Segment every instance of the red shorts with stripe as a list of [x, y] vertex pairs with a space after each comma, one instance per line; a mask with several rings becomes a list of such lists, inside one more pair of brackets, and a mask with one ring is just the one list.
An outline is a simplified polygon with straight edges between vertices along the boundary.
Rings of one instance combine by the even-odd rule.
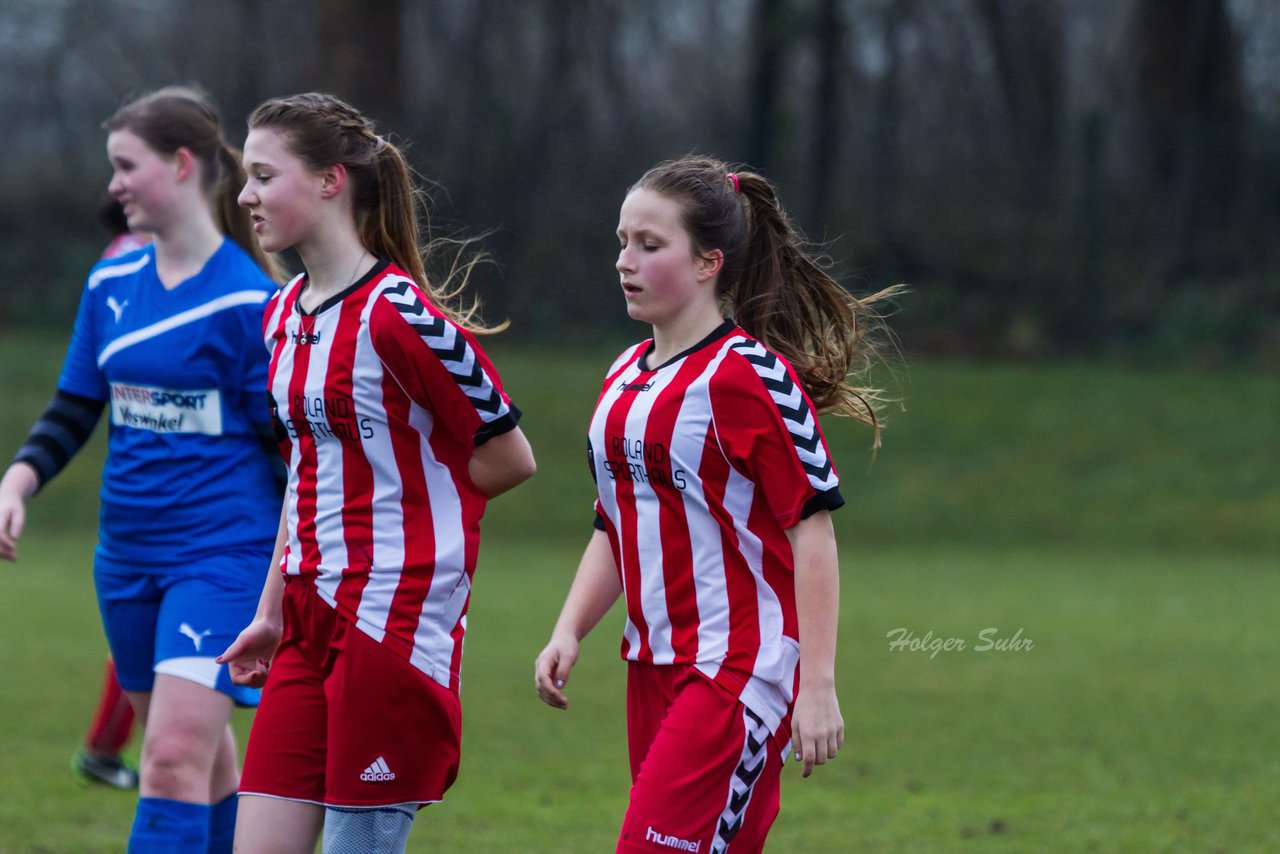
[[772, 735], [764, 723], [732, 695], [689, 666], [666, 666], [629, 662], [627, 690], [628, 736], [633, 785], [617, 848], [617, 852], [648, 852], [697, 851], [716, 854], [762, 851], [767, 834], [778, 812], [782, 758]]
[[334, 806], [367, 807], [439, 801], [456, 777], [460, 756], [461, 710], [458, 697], [350, 623], [319, 597], [311, 581], [288, 579], [283, 594], [284, 630], [249, 737], [240, 790], [241, 794], [257, 794]]

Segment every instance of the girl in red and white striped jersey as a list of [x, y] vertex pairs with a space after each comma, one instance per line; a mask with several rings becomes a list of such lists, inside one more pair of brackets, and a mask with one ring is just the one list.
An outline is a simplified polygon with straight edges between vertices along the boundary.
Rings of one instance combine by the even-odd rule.
[[449, 307], [459, 283], [432, 288], [423, 269], [411, 173], [400, 151], [355, 109], [330, 95], [310, 94], [264, 102], [250, 117], [245, 160], [249, 177], [240, 197], [264, 249], [296, 248], [306, 269], [268, 304], [263, 331], [271, 354], [269, 390], [289, 479], [277, 551], [255, 620], [223, 655], [238, 682], [265, 685], [262, 707], [254, 722], [241, 789], [243, 798], [236, 835], [237, 851], [312, 851], [322, 829], [326, 850], [401, 851], [418, 807], [441, 799], [456, 775], [460, 737], [459, 674], [469, 595], [485, 501], [533, 475], [534, 458], [496, 371], [477, 342], [474, 310]]
[[792, 743], [805, 775], [838, 752], [845, 735], [833, 678], [838, 599], [837, 550], [829, 512], [844, 504], [817, 416], [821, 410], [849, 415], [878, 431], [878, 391], [851, 383], [850, 367], [876, 357], [875, 337], [883, 328], [872, 306], [895, 289], [855, 300], [804, 250], [766, 178], [707, 158], [688, 157], [652, 168], [628, 192], [620, 211], [618, 270], [629, 316], [652, 325], [653, 338], [624, 351], [607, 373], [589, 430], [589, 459], [598, 490], [596, 527], [550, 641], [535, 663], [539, 697], [554, 707], [566, 708], [565, 684], [585, 636], [621, 594], [627, 610], [621, 651], [628, 664], [628, 731], [633, 785], [617, 851], [759, 851], [777, 811], [780, 766]]

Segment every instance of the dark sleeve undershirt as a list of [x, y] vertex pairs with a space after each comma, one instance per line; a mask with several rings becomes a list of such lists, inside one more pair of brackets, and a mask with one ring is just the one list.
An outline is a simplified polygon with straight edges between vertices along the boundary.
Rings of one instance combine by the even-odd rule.
[[36, 470], [39, 480], [38, 490], [50, 481], [88, 441], [103, 411], [105, 401], [81, 396], [58, 390], [16, 454], [14, 461], [27, 463]]

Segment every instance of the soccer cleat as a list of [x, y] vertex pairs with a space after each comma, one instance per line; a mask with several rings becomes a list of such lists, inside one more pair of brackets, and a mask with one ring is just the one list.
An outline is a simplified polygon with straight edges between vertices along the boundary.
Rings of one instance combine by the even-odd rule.
[[129, 766], [119, 757], [100, 758], [92, 756], [83, 747], [72, 756], [72, 773], [82, 781], [100, 784], [123, 790], [136, 789], [139, 783], [139, 773]]

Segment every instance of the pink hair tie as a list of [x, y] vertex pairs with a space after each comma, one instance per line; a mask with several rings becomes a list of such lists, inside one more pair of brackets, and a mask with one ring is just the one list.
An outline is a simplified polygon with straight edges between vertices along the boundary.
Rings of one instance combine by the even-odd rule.
[[739, 179], [736, 173], [731, 172], [727, 173], [727, 177], [733, 186], [734, 192], [737, 193], [741, 193], [741, 191]]

